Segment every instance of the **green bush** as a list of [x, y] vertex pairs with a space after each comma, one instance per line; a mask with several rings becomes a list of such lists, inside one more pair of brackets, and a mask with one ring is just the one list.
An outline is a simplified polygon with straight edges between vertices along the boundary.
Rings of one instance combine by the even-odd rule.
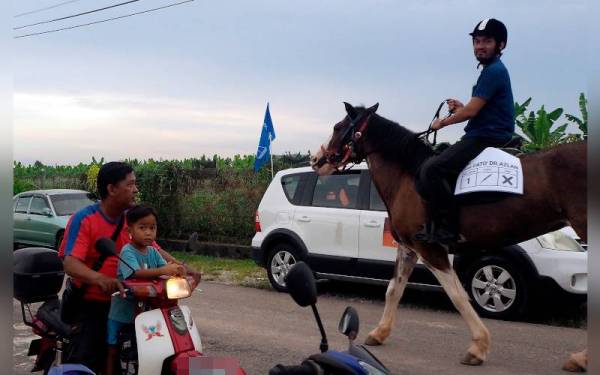
[[[216, 155], [209, 159], [204, 155], [200, 158], [186, 159], [182, 161], [173, 160], [159, 161], [151, 159], [142, 162], [136, 159], [124, 160], [134, 168], [139, 192], [138, 200], [151, 205], [157, 210], [159, 217], [159, 236], [165, 238], [176, 238], [185, 239], [193, 232], [198, 232], [201, 240], [208, 241], [241, 244], [249, 244], [254, 233], [254, 222], [255, 212], [264, 192], [271, 181], [270, 163], [254, 173], [254, 155], [236, 155], [232, 158], [222, 158]], [[97, 161], [94, 157], [91, 163], [74, 166], [46, 166], [39, 162], [27, 166], [15, 161], [13, 169], [15, 178], [14, 193], [41, 187], [49, 189], [66, 187], [92, 190], [98, 171], [104, 160]], [[311, 154], [286, 154], [273, 156], [274, 172], [307, 163]]]
[[29, 181], [14, 177], [13, 180], [13, 195], [15, 195], [22, 192], [30, 190], [35, 190], [37, 187], [31, 183]]

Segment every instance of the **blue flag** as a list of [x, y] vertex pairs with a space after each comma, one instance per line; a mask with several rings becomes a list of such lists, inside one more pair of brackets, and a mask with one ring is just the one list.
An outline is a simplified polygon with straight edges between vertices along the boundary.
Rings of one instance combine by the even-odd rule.
[[259, 170], [262, 165], [270, 159], [270, 149], [271, 143], [275, 138], [275, 133], [269, 109], [269, 104], [267, 104], [265, 115], [255, 161], [254, 170], [255, 172]]

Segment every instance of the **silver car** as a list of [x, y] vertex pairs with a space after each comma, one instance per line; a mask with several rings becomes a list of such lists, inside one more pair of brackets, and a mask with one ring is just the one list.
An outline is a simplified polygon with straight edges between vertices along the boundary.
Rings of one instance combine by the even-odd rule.
[[48, 247], [58, 249], [62, 240], [67, 223], [71, 215], [80, 209], [96, 201], [92, 194], [86, 191], [69, 189], [51, 189], [22, 192], [14, 196], [13, 201], [14, 229], [14, 245], [30, 245]]

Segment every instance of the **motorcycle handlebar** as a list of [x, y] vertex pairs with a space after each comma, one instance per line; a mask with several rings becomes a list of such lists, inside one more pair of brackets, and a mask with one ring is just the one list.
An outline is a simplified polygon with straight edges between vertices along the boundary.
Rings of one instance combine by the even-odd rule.
[[301, 366], [294, 365], [290, 366], [286, 366], [279, 364], [274, 367], [269, 371], [269, 375], [319, 375], [319, 370], [316, 364], [312, 364], [305, 362]]

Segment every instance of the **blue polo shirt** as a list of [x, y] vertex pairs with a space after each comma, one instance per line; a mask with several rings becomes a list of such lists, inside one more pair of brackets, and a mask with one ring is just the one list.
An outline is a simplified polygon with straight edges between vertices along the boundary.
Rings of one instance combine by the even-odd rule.
[[463, 138], [489, 138], [503, 142], [508, 142], [513, 136], [515, 125], [515, 117], [514, 104], [509, 74], [506, 68], [500, 59], [497, 57], [487, 64], [483, 69], [472, 91], [472, 97], [478, 97], [484, 99], [486, 103], [479, 112], [478, 115], [469, 120], [465, 129], [465, 134]]

